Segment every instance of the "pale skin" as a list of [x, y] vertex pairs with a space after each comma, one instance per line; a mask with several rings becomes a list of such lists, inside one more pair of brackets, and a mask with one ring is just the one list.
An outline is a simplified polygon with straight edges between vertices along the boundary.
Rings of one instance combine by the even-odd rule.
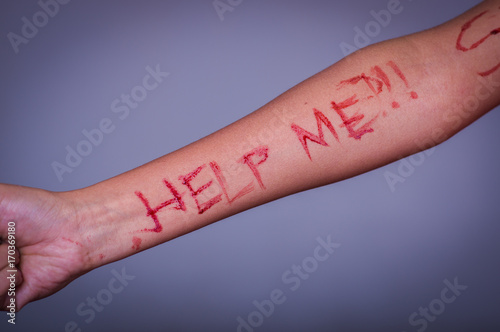
[[76, 278], [98, 267], [127, 257], [242, 211], [297, 192], [332, 183], [363, 173], [442, 142], [500, 104], [500, 36], [496, 33], [500, 26], [500, 0], [484, 2], [457, 18], [433, 29], [374, 45], [357, 52], [308, 79], [244, 118], [194, 143], [135, 169], [89, 187], [68, 192], [54, 192], [11, 185], [0, 185], [0, 272], [0, 305], [5, 310], [9, 301], [7, 276], [8, 222], [16, 222], [16, 305], [18, 311], [27, 304], [55, 293]]

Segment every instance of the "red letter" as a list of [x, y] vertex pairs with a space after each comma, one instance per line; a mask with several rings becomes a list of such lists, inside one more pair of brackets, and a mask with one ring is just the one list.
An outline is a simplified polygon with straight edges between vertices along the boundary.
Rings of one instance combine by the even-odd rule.
[[237, 199], [249, 193], [254, 190], [254, 187], [252, 183], [251, 183], [246, 186], [236, 194], [236, 196], [232, 198], [229, 197], [226, 187], [227, 182], [220, 169], [219, 165], [215, 162], [211, 162], [210, 165], [222, 189], [225, 196], [229, 203], [231, 203]]
[[296, 133], [302, 145], [310, 159], [312, 160], [307, 144], [307, 139], [323, 146], [328, 146], [328, 144], [324, 138], [324, 134], [322, 128], [322, 122], [332, 133], [338, 142], [339, 138], [333, 126], [326, 116], [323, 113], [316, 109], [314, 109], [314, 114], [316, 118], [318, 130], [318, 136], [300, 127], [295, 124], [292, 124], [291, 127]]
[[150, 229], [145, 229], [142, 231], [150, 231], [158, 233], [162, 231], [162, 227], [158, 219], [157, 214], [158, 211], [172, 204], [177, 203], [177, 206], [174, 207], [174, 209], [186, 211], [186, 208], [181, 196], [173, 186], [167, 180], [163, 180], [165, 184], [172, 194], [175, 197], [171, 199], [162, 203], [154, 209], [150, 206], [148, 201], [141, 192], [137, 191], [135, 193], [141, 200], [145, 206], [147, 210], [147, 216], [150, 216], [152, 218], [156, 228]]
[[345, 126], [349, 133], [349, 137], [356, 138], [354, 139], [360, 140], [362, 136], [366, 134], [375, 131], [370, 127], [377, 117], [377, 116], [356, 130], [353, 128], [364, 118], [363, 114], [359, 115], [355, 115], [349, 118], [344, 112], [343, 110], [348, 107], [355, 105], [358, 101], [354, 95], [352, 97], [344, 101], [339, 104], [332, 102], [333, 108], [341, 118]]
[[[457, 40], [456, 47], [459, 51], [466, 52], [475, 49], [483, 43], [489, 38], [500, 33], [500, 28], [497, 28], [491, 31], [485, 36], [478, 41], [473, 44], [468, 48], [461, 43], [465, 33], [471, 28], [473, 23], [489, 11], [486, 11], [481, 13], [465, 24], [463, 25], [460, 33]], [[479, 75], [483, 76], [487, 76], [491, 74], [500, 68], [500, 63], [489, 70], [479, 73]]]
[[372, 70], [377, 76], [387, 87], [389, 92], [391, 91], [391, 84], [389, 79], [387, 75], [379, 66], [376, 66], [372, 68]]
[[[339, 84], [340, 88], [347, 84], [352, 85], [356, 85], [361, 81], [365, 82], [372, 92], [376, 94], [377, 95], [381, 93], [383, 89], [383, 83], [384, 82], [379, 79], [368, 76], [367, 76], [363, 73], [360, 75], [347, 80], [341, 81]], [[372, 82], [376, 84], [376, 88], [372, 83]]]
[[462, 40], [466, 31], [470, 29], [473, 23], [489, 11], [486, 11], [481, 13], [465, 24], [463, 25], [460, 33], [457, 40], [456, 47], [459, 50], [465, 52], [476, 48], [483, 43], [490, 37], [499, 33], [500, 32], [500, 28], [495, 29], [491, 31], [484, 37], [475, 43], [473, 44], [468, 48], [462, 45]]
[[406, 77], [397, 64], [392, 61], [390, 61], [386, 64], [391, 67], [394, 71], [401, 79], [405, 84], [408, 89], [409, 87], [409, 85], [407, 80]]
[[[240, 161], [241, 162], [248, 165], [256, 178], [259, 184], [262, 189], [266, 189], [264, 185], [257, 167], [259, 165], [266, 161], [268, 157], [268, 152], [269, 150], [267, 146], [261, 146], [244, 155]], [[252, 159], [255, 154], [256, 156], [256, 154], [261, 157], [261, 161], [260, 159], [256, 164]]]
[[212, 180], [202, 186], [196, 190], [193, 189], [190, 183], [201, 171], [207, 165], [202, 165], [192, 172], [185, 176], [178, 177], [184, 185], [186, 185], [191, 192], [191, 194], [196, 203], [198, 210], [198, 214], [202, 214], [214, 205], [222, 200], [222, 193], [212, 198], [208, 201], [204, 203], [200, 204], [197, 198], [197, 196], [211, 185], [213, 181]]

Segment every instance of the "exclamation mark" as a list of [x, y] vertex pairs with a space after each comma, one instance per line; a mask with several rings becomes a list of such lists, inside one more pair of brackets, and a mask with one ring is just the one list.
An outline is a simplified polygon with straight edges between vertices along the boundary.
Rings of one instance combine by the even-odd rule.
[[[405, 76], [399, 67], [392, 61], [390, 61], [386, 64], [391, 67], [395, 73], [399, 76], [404, 83], [407, 88], [409, 88], [409, 85], [407, 80]], [[418, 99], [418, 95], [415, 91], [411, 91], [410, 95], [412, 99]]]

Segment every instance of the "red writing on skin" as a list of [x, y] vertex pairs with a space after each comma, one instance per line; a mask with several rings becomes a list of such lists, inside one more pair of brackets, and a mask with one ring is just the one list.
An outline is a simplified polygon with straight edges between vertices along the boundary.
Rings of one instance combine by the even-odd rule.
[[217, 180], [222, 189], [223, 193], [227, 200], [230, 204], [234, 202], [236, 200], [253, 191], [254, 187], [253, 183], [251, 183], [246, 186], [239, 191], [232, 199], [228, 193], [228, 185], [226, 180], [218, 164], [214, 161], [209, 164], [216, 177]]
[[[205, 164], [200, 166], [190, 173], [179, 177], [179, 181], [188, 188], [191, 195], [197, 206], [198, 214], [202, 214], [222, 200], [222, 195], [225, 196], [229, 204], [249, 193], [256, 189], [253, 182], [248, 184], [231, 197], [229, 190], [229, 185], [220, 167], [217, 162], [213, 161], [209, 163], [211, 169], [214, 174], [216, 179], [222, 190], [223, 194], [219, 194], [212, 198], [206, 202], [200, 202], [198, 197], [201, 193], [209, 188], [214, 182], [211, 180], [196, 189], [193, 188], [192, 181], [206, 168]], [[152, 218], [155, 227], [151, 229], [143, 229], [142, 231], [154, 232], [158, 233], [164, 230], [157, 215], [159, 211], [171, 205], [173, 210], [187, 211], [186, 205], [178, 191], [169, 181], [163, 180], [173, 197], [153, 208], [150, 204], [148, 199], [139, 190], [134, 193], [141, 201], [146, 208], [146, 216]], [[258, 167], [265, 162], [269, 156], [269, 148], [266, 146], [260, 146], [245, 154], [238, 162], [247, 165], [262, 189], [266, 189]]]
[[375, 66], [371, 68], [371, 72], [372, 76], [368, 76], [363, 73], [350, 79], [341, 81], [338, 85], [339, 89], [344, 88], [348, 85], [356, 85], [362, 81], [367, 85], [370, 90], [374, 93], [374, 96], [369, 96], [365, 99], [370, 99], [375, 96], [381, 94], [385, 85], [389, 93], [392, 89], [391, 82], [387, 74], [379, 66]]
[[[339, 90], [344, 88], [348, 85], [356, 85], [363, 81], [374, 94], [367, 97], [366, 99], [370, 99], [381, 94], [384, 90], [384, 86], [386, 87], [388, 92], [390, 93], [393, 87], [388, 75], [380, 66], [375, 66], [371, 68], [372, 76], [368, 76], [363, 73], [350, 79], [341, 81], [338, 85], [339, 86]], [[409, 84], [404, 74], [397, 64], [390, 60], [387, 64], [403, 82], [406, 88], [409, 88]], [[413, 99], [417, 99], [418, 95], [413, 90], [410, 94]], [[359, 100], [363, 100], [364, 98], [357, 97]]]
[[132, 249], [136, 250], [136, 251], [140, 250], [140, 246], [142, 242], [142, 239], [134, 236], [132, 240], [133, 244]]
[[173, 198], [162, 203], [153, 209], [150, 205], [149, 202], [141, 192], [137, 191], [135, 192], [136, 196], [140, 199], [145, 206], [147, 211], [147, 216], [151, 217], [154, 223], [155, 227], [151, 229], [143, 229], [143, 231], [155, 232], [158, 233], [162, 231], [162, 226], [158, 219], [157, 213], [162, 209], [170, 205], [175, 204], [173, 208], [179, 210], [186, 211], [186, 207], [184, 201], [179, 193], [171, 183], [164, 179], [164, 183], [174, 197]]
[[361, 81], [363, 81], [370, 89], [373, 93], [377, 95], [381, 93], [383, 89], [383, 83], [381, 80], [373, 78], [374, 77], [366, 76], [363, 72], [362, 74], [347, 80], [341, 81], [339, 85], [341, 86], [348, 85], [356, 85]]
[[319, 144], [323, 146], [329, 146], [324, 137], [323, 126], [324, 124], [333, 135], [338, 142], [339, 138], [332, 124], [326, 116], [320, 111], [315, 108], [313, 110], [317, 123], [318, 133], [317, 135], [310, 132], [295, 124], [291, 125], [292, 130], [297, 134], [298, 138], [307, 154], [310, 160], [312, 160], [307, 143], [307, 140]]
[[[409, 85], [405, 75], [404, 74], [397, 64], [392, 61], [390, 61], [386, 64], [391, 67], [395, 73], [399, 76], [404, 83], [407, 88], [409, 88]], [[418, 99], [418, 94], [414, 91], [410, 92], [411, 99]]]
[[[473, 18], [462, 26], [461, 30], [457, 39], [456, 45], [456, 49], [463, 52], [467, 52], [476, 49], [488, 39], [493, 36], [495, 36], [500, 33], [500, 27], [492, 30], [480, 39], [468, 47], [463, 45], [463, 40], [465, 35], [472, 27], [474, 23], [490, 11], [484, 11]], [[488, 76], [492, 74], [497, 71], [500, 67], [500, 63], [489, 70], [482, 72], [477, 73], [482, 76]]]
[[[357, 140], [361, 140], [362, 136], [373, 131], [372, 124], [374, 122], [378, 115], [373, 118], [358, 128], [356, 128], [365, 117], [365, 115], [355, 112], [353, 116], [348, 116], [345, 110], [350, 107], [356, 105], [360, 100], [356, 93], [354, 95], [341, 102], [332, 101], [331, 103], [332, 107], [340, 117], [344, 126], [347, 130], [349, 134], [348, 136]], [[374, 96], [369, 96], [365, 99], [369, 99], [379, 95], [383, 92], [384, 83], [390, 93], [391, 87], [392, 87], [388, 77], [380, 67], [376, 66], [371, 69], [373, 74], [378, 77], [368, 76], [363, 73], [350, 79], [339, 82], [339, 90], [344, 88], [348, 85], [356, 85], [363, 81], [374, 94]]]
[[347, 116], [344, 110], [349, 107], [353, 106], [358, 103], [359, 100], [356, 99], [356, 95], [340, 103], [330, 102], [333, 108], [340, 117], [344, 125], [349, 132], [349, 136], [357, 140], [361, 139], [363, 135], [375, 131], [371, 126], [378, 116], [378, 115], [373, 118], [359, 128], [358, 129], [354, 128], [365, 118], [364, 114], [355, 114], [351, 117]]
[[196, 176], [206, 167], [206, 165], [202, 165], [192, 172], [184, 176], [179, 177], [179, 179], [184, 185], [188, 187], [195, 202], [197, 206], [199, 215], [205, 212], [217, 203], [222, 200], [222, 194], [219, 194], [208, 201], [203, 203], [199, 203], [197, 196], [201, 194], [201, 193], [212, 185], [213, 181], [211, 180], [197, 189], [194, 189], [191, 185], [191, 181], [193, 181]]
[[[387, 110], [382, 110], [372, 117], [367, 120], [365, 114], [360, 113], [359, 105], [363, 101], [378, 97], [385, 91], [390, 94], [394, 89], [395, 85], [391, 80], [388, 74], [383, 70], [381, 66], [375, 66], [371, 68], [369, 75], [364, 73], [342, 81], [337, 86], [337, 90], [340, 90], [355, 87], [355, 93], [350, 97], [341, 102], [331, 101], [332, 108], [342, 121], [341, 127], [347, 128], [348, 137], [359, 140], [368, 133], [374, 132], [373, 125], [380, 115], [387, 116]], [[325, 114], [315, 108], [313, 108], [318, 130], [317, 134], [313, 133], [294, 123], [291, 124], [291, 128], [297, 136], [302, 146], [310, 160], [312, 159], [308, 144], [308, 141], [324, 146], [328, 146], [324, 136], [324, 127], [328, 128], [338, 142], [340, 140], [332, 123]], [[406, 89], [411, 89], [406, 77], [403, 72], [394, 61], [389, 61], [386, 65], [391, 68], [398, 78], [403, 82]], [[401, 108], [400, 102], [392, 101], [389, 105], [394, 109]], [[418, 99], [419, 97], [415, 91], [409, 91], [410, 99]], [[364, 85], [369, 89], [362, 89]]]
[[262, 190], [266, 188], [263, 182], [259, 171], [257, 167], [263, 163], [268, 159], [268, 155], [269, 149], [267, 146], [261, 146], [244, 155], [240, 160], [240, 161], [248, 166], [254, 175]]
[[407, 80], [405, 76], [401, 70], [393, 61], [390, 61], [386, 64], [391, 67], [398, 76], [402, 79], [406, 86], [407, 87], [409, 87], [409, 85]]
[[378, 66], [374, 66], [372, 70], [374, 72], [378, 79], [380, 79], [387, 87], [389, 92], [391, 92], [391, 88], [392, 88], [389, 78], [385, 72]]

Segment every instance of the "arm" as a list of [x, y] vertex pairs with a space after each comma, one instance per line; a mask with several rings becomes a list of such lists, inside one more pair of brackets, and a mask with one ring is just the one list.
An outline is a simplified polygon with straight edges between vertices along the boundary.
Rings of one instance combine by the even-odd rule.
[[[15, 221], [20, 258], [16, 305], [20, 308], [30, 301], [49, 295], [80, 275], [105, 264], [121, 259], [255, 206], [301, 191], [339, 181], [381, 166], [444, 141], [500, 103], [500, 50], [497, 45], [500, 13], [500, 1], [487, 1], [452, 21], [431, 30], [378, 44], [359, 51], [303, 82], [248, 116], [217, 132], [192, 144], [133, 170], [87, 188], [63, 193], [55, 193], [15, 186], [0, 185], [0, 233], [3, 239], [8, 232], [8, 221]], [[6, 306], [9, 300], [6, 291], [9, 287], [3, 276], [0, 280], [0, 293]], [[0, 252], [7, 247], [5, 243], [0, 246]], [[6, 266], [0, 274], [8, 274]]]

